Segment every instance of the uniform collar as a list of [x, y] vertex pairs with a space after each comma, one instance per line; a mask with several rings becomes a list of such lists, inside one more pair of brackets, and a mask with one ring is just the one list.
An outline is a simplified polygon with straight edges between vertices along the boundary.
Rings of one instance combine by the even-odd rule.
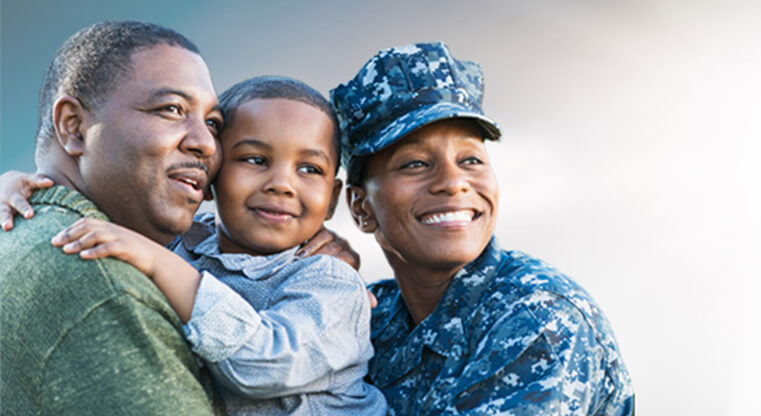
[[379, 322], [378, 329], [373, 332], [373, 342], [386, 345], [375, 359], [385, 364], [374, 372], [373, 381], [378, 387], [383, 388], [410, 371], [420, 364], [424, 346], [448, 360], [459, 360], [463, 355], [468, 354], [467, 332], [466, 327], [473, 311], [480, 305], [483, 293], [497, 270], [500, 259], [500, 250], [496, 240], [493, 236], [490, 242], [478, 258], [456, 273], [447, 289], [433, 312], [414, 328], [410, 330], [409, 313], [398, 289], [394, 299], [390, 301], [385, 322]]

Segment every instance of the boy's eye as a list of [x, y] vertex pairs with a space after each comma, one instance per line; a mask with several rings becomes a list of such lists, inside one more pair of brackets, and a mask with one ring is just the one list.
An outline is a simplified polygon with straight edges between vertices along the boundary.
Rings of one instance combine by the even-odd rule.
[[303, 165], [298, 168], [298, 171], [302, 173], [311, 174], [315, 174], [320, 175], [324, 172], [320, 168], [312, 165]]
[[428, 166], [428, 164], [427, 163], [420, 160], [413, 160], [402, 164], [399, 168], [400, 170], [407, 169], [414, 169]]
[[243, 161], [249, 163], [253, 165], [264, 165], [266, 164], [266, 160], [262, 157], [258, 156], [250, 156], [252, 157], [248, 157], [241, 159]]

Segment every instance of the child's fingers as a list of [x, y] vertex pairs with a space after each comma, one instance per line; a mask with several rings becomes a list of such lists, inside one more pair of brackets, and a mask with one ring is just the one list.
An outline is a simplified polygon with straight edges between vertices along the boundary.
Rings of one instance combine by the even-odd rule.
[[85, 229], [85, 232], [80, 237], [73, 241], [66, 243], [63, 247], [63, 251], [68, 254], [76, 253], [86, 249], [88, 249], [100, 244], [105, 244], [113, 241], [115, 237], [112, 233], [99, 229]]
[[117, 241], [113, 241], [109, 242], [103, 243], [90, 248], [80, 251], [80, 257], [84, 259], [90, 260], [108, 257], [117, 257], [121, 254], [121, 250], [120, 245]]
[[0, 225], [4, 231], [10, 231], [13, 227], [13, 213], [9, 205], [0, 205]]
[[86, 233], [91, 230], [97, 229], [102, 223], [96, 220], [89, 218], [81, 218], [70, 226], [61, 231], [55, 236], [52, 238], [51, 243], [55, 246], [62, 246], [66, 244], [79, 239]]
[[21, 194], [15, 193], [9, 199], [8, 203], [11, 208], [28, 219], [33, 216], [33, 211], [31, 206], [25, 198]]
[[54, 181], [50, 178], [49, 178], [44, 175], [40, 174], [36, 174], [31, 178], [31, 182], [34, 187], [42, 189], [43, 188], [48, 188], [54, 186]]

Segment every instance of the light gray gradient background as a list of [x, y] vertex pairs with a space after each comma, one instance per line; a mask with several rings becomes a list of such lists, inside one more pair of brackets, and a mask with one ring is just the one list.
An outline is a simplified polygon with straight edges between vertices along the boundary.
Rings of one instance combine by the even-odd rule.
[[[249, 76], [278, 73], [304, 80], [326, 94], [335, 84], [348, 80], [368, 58], [382, 48], [419, 41], [444, 40], [457, 57], [482, 63], [486, 78], [485, 110], [504, 127], [504, 140], [488, 146], [502, 188], [497, 234], [504, 248], [519, 249], [549, 261], [578, 280], [600, 303], [613, 325], [634, 382], [640, 415], [732, 415], [761, 414], [758, 396], [761, 346], [759, 335], [759, 264], [761, 120], [761, 1], [607, 1], [577, 0], [360, 2], [256, 1], [131, 1], [127, 2], [2, 0], [2, 133], [0, 169], [33, 170], [33, 138], [36, 126], [36, 98], [44, 70], [61, 42], [80, 28], [103, 19], [134, 19], [161, 23], [182, 32], [198, 44], [210, 68], [218, 92]], [[362, 273], [368, 282], [391, 274], [373, 239], [356, 231], [343, 204], [329, 226], [348, 238], [362, 255]]]

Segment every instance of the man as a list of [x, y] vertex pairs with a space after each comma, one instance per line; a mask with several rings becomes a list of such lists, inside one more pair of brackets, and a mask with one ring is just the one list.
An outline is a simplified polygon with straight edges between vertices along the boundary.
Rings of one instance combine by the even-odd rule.
[[50, 239], [65, 226], [84, 216], [111, 220], [165, 244], [190, 227], [193, 215], [203, 198], [205, 187], [220, 163], [216, 135], [223, 121], [207, 68], [195, 45], [175, 31], [154, 25], [135, 22], [103, 22], [81, 30], [64, 43], [48, 69], [40, 95], [36, 156], [37, 170], [61, 185], [34, 193], [30, 201], [36, 213], [34, 220], [20, 221], [12, 232], [0, 234], [0, 263], [1, 385], [0, 407], [3, 415], [167, 414], [204, 415], [221, 412], [213, 402], [210, 381], [183, 340], [180, 321], [163, 296], [145, 276], [127, 264], [116, 260], [83, 261], [51, 245]]

